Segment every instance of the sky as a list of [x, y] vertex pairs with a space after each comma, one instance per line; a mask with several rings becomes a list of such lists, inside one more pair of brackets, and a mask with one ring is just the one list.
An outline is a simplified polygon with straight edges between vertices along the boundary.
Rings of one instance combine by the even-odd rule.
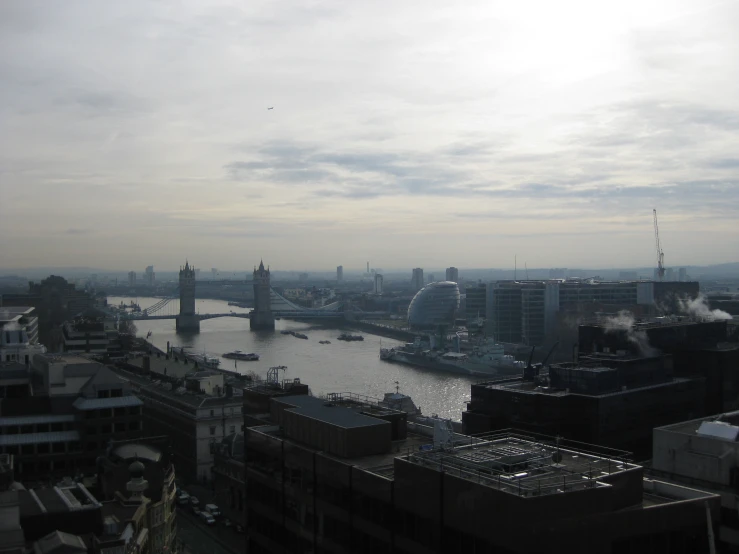
[[648, 0], [394, 1], [128, 1], [124, 2], [3, 0], [0, 7], [0, 265], [4, 269], [44, 266], [94, 266], [120, 270], [175, 269], [187, 259], [199, 267], [249, 268], [261, 258], [277, 269], [362, 268], [368, 259], [374, 267], [512, 267], [514, 257], [532, 267], [646, 267], [656, 262], [652, 209], [657, 208], [666, 266], [738, 261], [739, 246], [739, 1]]

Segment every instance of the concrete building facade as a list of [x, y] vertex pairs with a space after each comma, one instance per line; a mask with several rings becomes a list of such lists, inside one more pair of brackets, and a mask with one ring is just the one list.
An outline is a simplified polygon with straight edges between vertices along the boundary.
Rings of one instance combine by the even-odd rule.
[[413, 290], [417, 291], [423, 288], [424, 284], [423, 269], [421, 268], [414, 268], [412, 271], [411, 286]]
[[654, 430], [652, 468], [657, 478], [714, 493], [720, 496], [722, 517], [718, 537], [721, 543], [733, 552], [739, 550], [739, 499], [736, 493], [739, 488], [739, 412], [731, 412], [660, 427]]
[[717, 495], [644, 477], [643, 467], [630, 462], [626, 452], [598, 452], [595, 446], [580, 445], [580, 449], [567, 443], [508, 432], [480, 437], [436, 434], [429, 428], [421, 434], [403, 428], [391, 409], [385, 413], [362, 405], [342, 402], [340, 398], [283, 397], [271, 399], [273, 420], [245, 429], [246, 517], [247, 549], [250, 554], [307, 552], [416, 554], [485, 552], [516, 553], [689, 553], [708, 545], [707, 512], [713, 522], [720, 516]]
[[454, 267], [448, 267], [445, 272], [445, 280], [457, 283], [459, 283], [459, 272], [458, 268]]

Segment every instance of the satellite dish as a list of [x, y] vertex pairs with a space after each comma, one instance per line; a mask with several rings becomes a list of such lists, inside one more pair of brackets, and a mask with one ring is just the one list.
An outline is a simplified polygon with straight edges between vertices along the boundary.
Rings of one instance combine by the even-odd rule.
[[561, 462], [562, 458], [562, 454], [558, 451], [557, 451], [552, 454], [552, 459], [554, 463], [558, 464]]

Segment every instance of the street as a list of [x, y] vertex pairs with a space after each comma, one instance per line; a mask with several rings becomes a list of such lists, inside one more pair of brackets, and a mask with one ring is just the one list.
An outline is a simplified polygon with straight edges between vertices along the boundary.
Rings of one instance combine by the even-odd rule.
[[216, 525], [208, 526], [194, 515], [188, 507], [178, 508], [177, 515], [177, 536], [184, 546], [184, 553], [189, 554], [243, 554], [245, 550], [245, 539], [244, 535], [237, 534], [234, 529], [226, 529], [220, 520]]

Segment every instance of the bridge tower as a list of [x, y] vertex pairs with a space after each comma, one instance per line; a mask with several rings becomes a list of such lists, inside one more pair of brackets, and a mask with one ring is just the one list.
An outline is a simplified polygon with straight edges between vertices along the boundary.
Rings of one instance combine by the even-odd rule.
[[253, 273], [254, 307], [250, 317], [250, 329], [255, 330], [275, 330], [275, 320], [271, 308], [270, 285], [270, 272], [269, 268], [265, 269], [263, 262], [261, 260], [259, 268], [255, 268]]
[[176, 331], [200, 331], [200, 320], [195, 311], [195, 268], [190, 266], [186, 260], [186, 265], [180, 268], [179, 275], [180, 303], [180, 312], [176, 319]]

